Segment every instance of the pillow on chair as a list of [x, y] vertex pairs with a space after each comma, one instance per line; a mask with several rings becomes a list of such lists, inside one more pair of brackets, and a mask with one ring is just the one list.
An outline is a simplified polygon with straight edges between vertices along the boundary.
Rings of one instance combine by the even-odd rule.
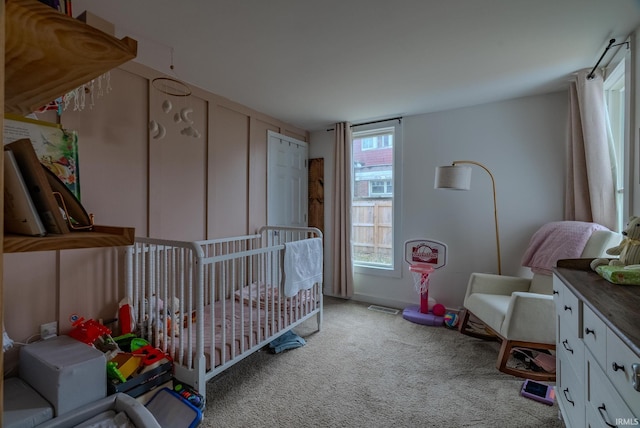
[[530, 267], [533, 272], [550, 275], [558, 260], [563, 259], [580, 258], [584, 253], [588, 244], [590, 248], [598, 248], [604, 238], [597, 238], [593, 243], [589, 242], [592, 235], [597, 231], [604, 231], [610, 234], [611, 232], [605, 227], [595, 223], [575, 221], [558, 221], [545, 224], [535, 232], [530, 241], [522, 260], [522, 265]]
[[[596, 224], [592, 233], [585, 243], [576, 247], [566, 246], [564, 252], [560, 251], [557, 252], [558, 259], [581, 258], [594, 258], [601, 257], [606, 249], [613, 247], [619, 244], [621, 237], [620, 233], [615, 233], [601, 226]], [[553, 283], [551, 274], [548, 274], [540, 272], [533, 275], [529, 292], [533, 293], [546, 294], [551, 295], [553, 290]], [[576, 255], [581, 246], [583, 248], [580, 254]], [[526, 266], [526, 257], [525, 255], [523, 265]], [[587, 226], [585, 230], [592, 229]]]

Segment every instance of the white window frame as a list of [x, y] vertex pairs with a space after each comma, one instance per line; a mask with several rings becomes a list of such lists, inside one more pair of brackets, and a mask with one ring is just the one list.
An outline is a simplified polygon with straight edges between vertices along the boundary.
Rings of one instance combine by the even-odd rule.
[[[393, 191], [392, 203], [393, 203], [392, 235], [393, 249], [393, 259], [392, 266], [367, 265], [354, 263], [353, 266], [354, 273], [359, 274], [400, 278], [402, 276], [403, 260], [402, 261], [403, 253], [402, 232], [401, 228], [402, 188], [400, 169], [402, 154], [402, 123], [401, 119], [395, 119], [393, 120], [363, 125], [355, 125], [352, 127], [353, 139], [358, 138], [361, 134], [379, 129], [389, 128], [394, 127], [394, 134], [392, 147], [393, 151], [393, 165], [392, 169], [393, 173], [392, 179]], [[356, 183], [353, 179], [351, 183]]]
[[630, 50], [625, 48], [623, 46], [605, 68], [605, 76], [603, 85], [605, 100], [609, 114], [611, 133], [614, 140], [614, 149], [616, 153], [616, 202], [618, 209], [617, 227], [619, 231], [623, 229], [631, 213], [631, 195], [633, 188], [630, 137], [631, 133], [630, 126], [630, 95], [631, 81]]

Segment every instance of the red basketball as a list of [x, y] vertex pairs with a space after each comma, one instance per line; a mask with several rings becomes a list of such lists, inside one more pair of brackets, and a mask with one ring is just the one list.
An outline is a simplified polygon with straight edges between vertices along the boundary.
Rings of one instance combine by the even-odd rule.
[[434, 305], [432, 309], [432, 313], [437, 316], [444, 316], [445, 312], [446, 314], [446, 310], [445, 306], [439, 303], [438, 303]]

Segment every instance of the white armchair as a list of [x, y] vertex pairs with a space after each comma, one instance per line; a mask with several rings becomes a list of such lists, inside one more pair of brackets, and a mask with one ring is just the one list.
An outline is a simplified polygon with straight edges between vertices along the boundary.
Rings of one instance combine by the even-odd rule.
[[[537, 372], [506, 366], [514, 346], [538, 350], [555, 350], [556, 337], [555, 308], [553, 297], [553, 288], [550, 268], [554, 266], [558, 259], [608, 257], [605, 252], [607, 248], [619, 245], [622, 235], [606, 230], [594, 230], [602, 227], [581, 222], [555, 222], [544, 226], [533, 236], [528, 254], [535, 245], [540, 254], [539, 246], [552, 246], [552, 250], [545, 253], [546, 263], [553, 263], [546, 270], [530, 264], [534, 273], [532, 278], [513, 277], [490, 274], [475, 273], [471, 274], [464, 301], [464, 310], [459, 327], [459, 331], [470, 336], [484, 339], [501, 341], [501, 347], [496, 366], [500, 371], [517, 376], [538, 380], [555, 381], [555, 373]], [[563, 229], [563, 233], [590, 233], [587, 241], [565, 237], [559, 245], [558, 237], [550, 240], [551, 232], [557, 228]], [[470, 320], [480, 321], [484, 328], [479, 330], [470, 325]], [[549, 260], [549, 254], [553, 257], [557, 256], [556, 260]], [[572, 248], [559, 248], [568, 245]]]

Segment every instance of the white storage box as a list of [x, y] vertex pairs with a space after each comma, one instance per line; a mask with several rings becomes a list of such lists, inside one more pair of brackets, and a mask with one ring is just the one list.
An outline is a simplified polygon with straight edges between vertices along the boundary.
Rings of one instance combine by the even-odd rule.
[[106, 358], [103, 352], [68, 336], [60, 336], [27, 345], [20, 349], [20, 377], [35, 389], [48, 401], [53, 405], [56, 417], [84, 405], [100, 399], [106, 397]]
[[13, 377], [4, 379], [3, 390], [3, 428], [31, 428], [40, 424], [53, 418], [53, 407], [37, 392], [21, 379], [17, 377]]

